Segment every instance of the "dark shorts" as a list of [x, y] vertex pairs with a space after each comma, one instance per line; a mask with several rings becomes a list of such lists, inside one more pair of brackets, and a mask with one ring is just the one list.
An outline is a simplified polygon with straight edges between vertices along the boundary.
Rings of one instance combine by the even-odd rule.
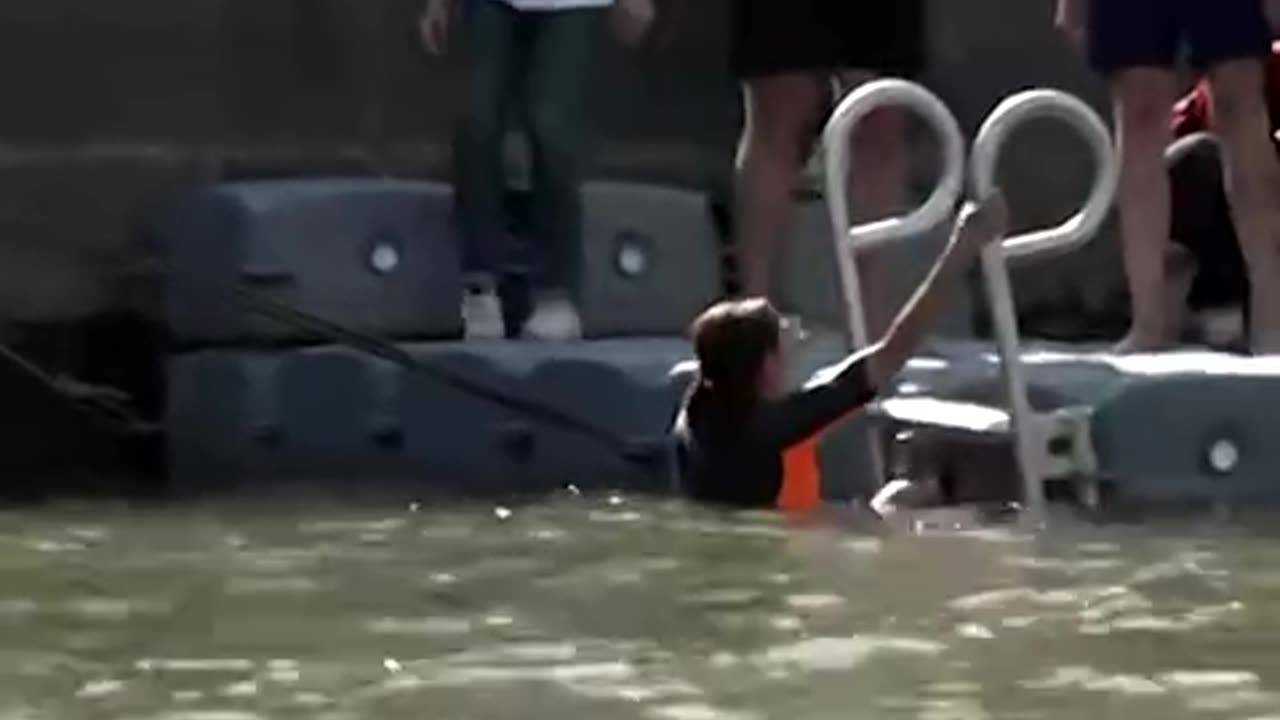
[[740, 79], [782, 73], [861, 69], [888, 76], [913, 77], [921, 71], [925, 57], [925, 30], [923, 0], [733, 0], [731, 66]]
[[1200, 70], [1226, 61], [1252, 57], [1266, 57], [1270, 51], [1270, 29], [1261, 0], [1090, 0], [1088, 37], [1090, 62], [1095, 69], [1105, 73], [1136, 67], [1173, 67], [1184, 47], [1189, 50], [1191, 63]]

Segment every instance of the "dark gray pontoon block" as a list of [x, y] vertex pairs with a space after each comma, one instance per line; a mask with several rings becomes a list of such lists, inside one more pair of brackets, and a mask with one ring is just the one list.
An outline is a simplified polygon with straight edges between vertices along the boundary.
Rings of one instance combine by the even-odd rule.
[[602, 181], [586, 183], [583, 190], [582, 270], [577, 290], [584, 338], [677, 335], [683, 334], [690, 320], [720, 295], [721, 273], [721, 250], [707, 197], [703, 193], [653, 185]]
[[[169, 363], [172, 481], [178, 488], [219, 489], [286, 478], [367, 483], [408, 480], [422, 489], [473, 493], [546, 492], [572, 484], [582, 488], [666, 492], [672, 488], [668, 432], [688, 380], [669, 370], [690, 355], [688, 343], [675, 337], [556, 344], [536, 344], [499, 341], [486, 343], [424, 343], [409, 347], [414, 356], [438, 371], [412, 372], [346, 348], [328, 346], [267, 354], [231, 351], [207, 351], [175, 356]], [[850, 421], [826, 436], [821, 448], [829, 498], [848, 497], [861, 483], [860, 455], [866, 436]], [[440, 377], [439, 370], [509, 397], [521, 397], [595, 424], [617, 442], [605, 442], [495, 400], [462, 389]], [[837, 359], [836, 353], [813, 353], [796, 370]]]
[[[171, 450], [171, 478], [176, 488], [217, 489], [283, 478], [333, 480], [355, 483], [411, 480], [423, 489], [469, 492], [542, 492], [566, 486], [666, 491], [670, 481], [666, 436], [683, 387], [667, 376], [673, 362], [688, 355], [687, 344], [678, 339], [633, 340], [538, 345], [512, 342], [472, 343], [426, 343], [410, 347], [414, 355], [437, 371], [410, 371], [343, 347], [327, 346], [266, 354], [230, 351], [207, 351], [175, 356], [169, 363]], [[618, 444], [603, 444], [554, 422], [460, 388], [441, 377], [440, 372], [509, 397], [524, 398], [603, 427]]]
[[1276, 441], [1280, 420], [1280, 363], [1268, 358], [1230, 358], [1205, 354], [1202, 360], [1180, 372], [1136, 374], [1098, 407], [1093, 417], [1094, 444], [1105, 478], [1114, 481], [1125, 498], [1159, 501], [1280, 501], [1280, 442]]
[[271, 386], [269, 378], [274, 374], [272, 359], [246, 353], [201, 352], [171, 358], [167, 368], [167, 389], [168, 469], [171, 486], [193, 490], [223, 488], [244, 478], [263, 474], [268, 469], [269, 459], [266, 447], [274, 414], [274, 394], [262, 390]]
[[[431, 373], [405, 373], [395, 408], [403, 426], [405, 453], [422, 483], [451, 493], [488, 493], [534, 481], [530, 422], [523, 414], [494, 401], [463, 390]], [[506, 394], [527, 394], [524, 369], [506, 367], [493, 359], [489, 343], [475, 344], [443, 343], [414, 346], [409, 350], [420, 361], [469, 382]]]
[[300, 309], [353, 329], [396, 339], [456, 337], [461, 333], [460, 303], [461, 277], [458, 249], [450, 225], [452, 190], [445, 184], [372, 178], [251, 181], [216, 185], [196, 191], [165, 216], [152, 232], [166, 262], [168, 326], [181, 343], [218, 343], [248, 340], [325, 340], [310, 333], [250, 314], [233, 292], [241, 284]]
[[402, 380], [400, 367], [348, 348], [326, 346], [282, 354], [276, 369], [277, 414], [273, 431], [278, 470], [283, 474], [302, 477], [317, 476], [358, 484], [361, 477], [387, 478], [407, 475], [411, 472], [403, 454], [403, 433], [394, 402], [399, 393]]
[[[1064, 345], [1029, 347], [1023, 357], [1033, 406], [1042, 411], [1074, 406], [1089, 414], [1091, 443], [1101, 479], [1111, 482], [1122, 498], [1140, 502], [1280, 500], [1280, 443], [1269, 442], [1280, 419], [1280, 364], [1268, 358], [1240, 358], [1212, 352], [1187, 351], [1154, 356], [1117, 357]], [[904, 372], [898, 387], [899, 395], [925, 395], [1004, 408], [1004, 388], [993, 347], [979, 343], [935, 342]]]
[[669, 432], [685, 387], [667, 374], [673, 358], [687, 356], [687, 346], [679, 340], [633, 340], [584, 342], [576, 355], [542, 363], [528, 376], [533, 394], [578, 416], [592, 419], [620, 442], [609, 446], [576, 432], [547, 423], [540, 423], [536, 434], [538, 471], [551, 481], [570, 481], [583, 489], [607, 489], [619, 486], [652, 492], [665, 492], [671, 490]]
[[241, 351], [206, 351], [175, 356], [169, 362], [170, 479], [173, 487], [191, 489], [222, 489], [285, 478], [320, 479], [357, 482], [360, 476], [396, 477], [409, 475], [411, 471], [401, 452], [401, 438], [392, 400], [399, 394], [399, 370], [392, 365], [347, 349], [332, 346], [266, 354]]
[[[447, 367], [451, 373], [587, 421], [604, 430], [621, 444], [605, 443], [544, 418], [459, 389], [437, 377], [419, 373], [407, 378], [400, 400], [407, 452], [418, 470], [433, 483], [443, 483], [454, 489], [479, 492], [546, 492], [572, 485], [585, 489], [666, 490], [669, 486], [666, 436], [683, 388], [667, 376], [675, 361], [688, 356], [688, 344], [679, 339], [640, 338], [621, 340], [542, 344], [503, 341], [413, 345], [410, 351], [423, 362]], [[638, 462], [621, 459], [619, 452], [635, 458]]]

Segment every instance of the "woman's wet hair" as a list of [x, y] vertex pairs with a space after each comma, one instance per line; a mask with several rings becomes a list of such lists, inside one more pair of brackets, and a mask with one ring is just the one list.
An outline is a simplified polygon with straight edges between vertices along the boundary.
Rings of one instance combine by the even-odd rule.
[[703, 312], [693, 323], [690, 330], [699, 367], [698, 374], [689, 391], [686, 401], [689, 421], [696, 426], [715, 416], [714, 424], [729, 423], [749, 417], [759, 400], [760, 373], [768, 356], [779, 349], [782, 326], [781, 316], [765, 298], [752, 298], [720, 302]]

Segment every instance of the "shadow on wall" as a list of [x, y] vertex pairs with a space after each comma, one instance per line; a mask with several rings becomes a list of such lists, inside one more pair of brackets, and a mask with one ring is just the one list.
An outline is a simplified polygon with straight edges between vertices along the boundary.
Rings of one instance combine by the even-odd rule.
[[[190, 185], [222, 178], [337, 172], [443, 176], [448, 168], [448, 127], [459, 74], [453, 60], [431, 60], [419, 49], [414, 21], [421, 0], [354, 3], [343, 0], [200, 0], [186, 3], [135, 0], [107, 5], [66, 0], [14, 0], [0, 6], [0, 92], [24, 99], [0, 111], [0, 188], [7, 201], [0, 215], [0, 317], [26, 322], [63, 322], [112, 308], [154, 312], [157, 300], [145, 273], [145, 251], [136, 232], [141, 219]], [[737, 133], [739, 101], [727, 67], [727, 0], [696, 2], [660, 1], [663, 18], [650, 45], [635, 53], [614, 48], [602, 64], [595, 99], [599, 120], [596, 173], [723, 189]], [[1059, 86], [1099, 103], [1101, 89], [1051, 26], [1052, 0], [932, 0], [933, 57], [926, 81], [949, 102], [968, 131], [1007, 93], [1032, 86]], [[1050, 126], [1017, 139], [1004, 171], [1019, 225], [1042, 225], [1063, 219], [1084, 191], [1089, 171], [1072, 141]], [[1051, 304], [1076, 294], [1096, 305], [1113, 293], [1120, 279], [1113, 243], [1099, 242], [1078, 255], [1018, 273], [1023, 307]]]

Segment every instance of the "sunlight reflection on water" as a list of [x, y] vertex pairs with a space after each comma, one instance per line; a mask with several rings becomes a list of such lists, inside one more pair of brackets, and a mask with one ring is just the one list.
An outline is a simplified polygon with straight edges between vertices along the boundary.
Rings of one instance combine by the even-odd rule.
[[0, 717], [108, 716], [214, 720], [284, 716], [332, 717], [469, 717], [643, 718], [677, 720], [828, 717], [860, 707], [880, 718], [1088, 718], [1265, 717], [1280, 705], [1276, 655], [1267, 648], [1280, 626], [1280, 547], [1259, 533], [1076, 525], [1036, 539], [999, 528], [914, 535], [791, 523], [766, 515], [726, 516], [672, 504], [584, 496], [538, 505], [364, 510], [304, 506], [281, 513], [232, 506], [175, 514], [46, 510], [0, 517]]

